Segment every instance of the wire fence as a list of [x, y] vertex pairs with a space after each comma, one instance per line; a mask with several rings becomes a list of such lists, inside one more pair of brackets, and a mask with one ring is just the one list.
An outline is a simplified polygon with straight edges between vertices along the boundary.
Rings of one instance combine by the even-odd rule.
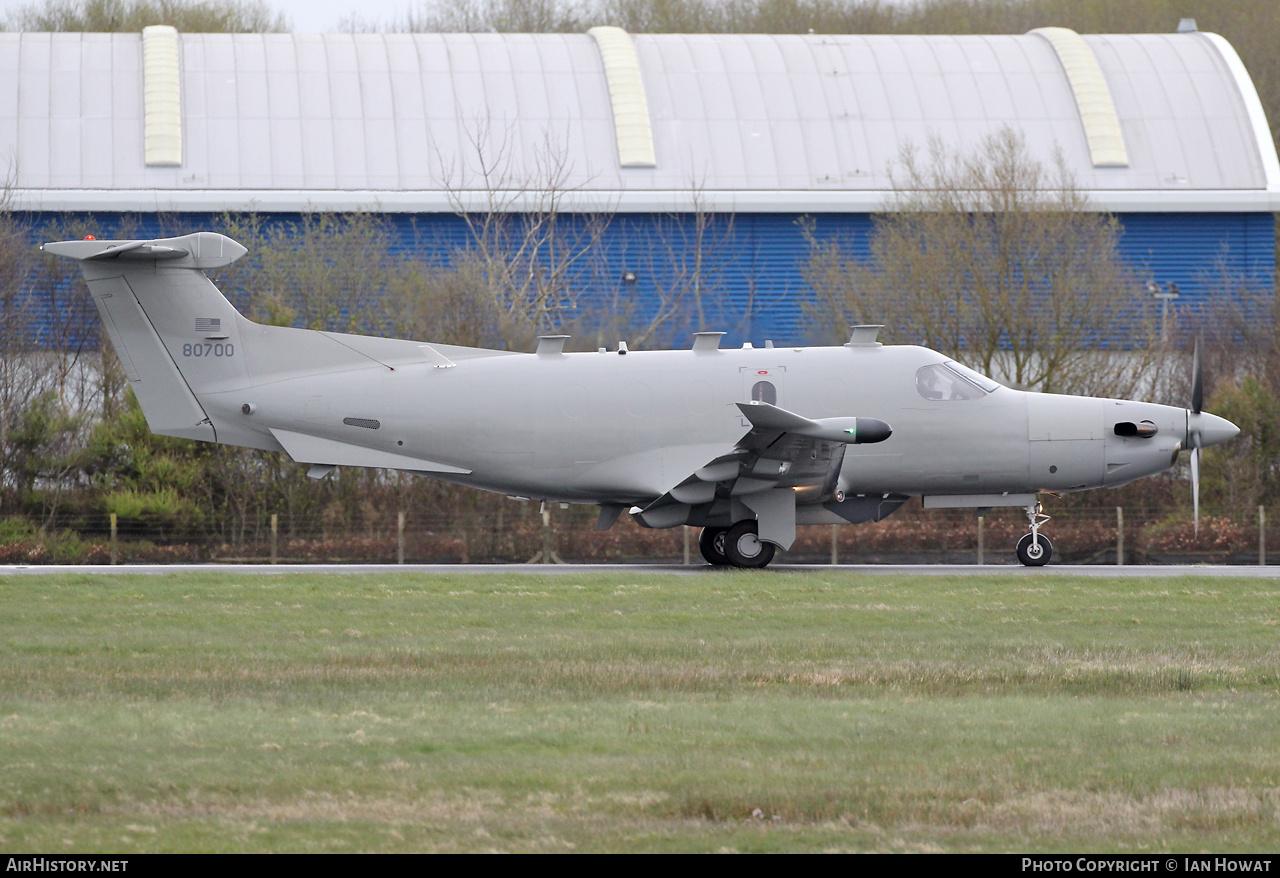
[[[225, 563], [597, 563], [634, 561], [701, 564], [697, 528], [644, 529], [625, 516], [608, 531], [596, 530], [594, 508], [547, 506], [524, 502], [509, 514], [458, 517], [419, 511], [383, 510], [357, 528], [315, 516], [291, 516], [281, 513], [242, 518], [232, 534], [222, 527], [191, 525], [176, 527], [106, 515], [55, 516], [39, 530], [0, 534], [0, 564]], [[1274, 528], [1262, 506], [1252, 522], [1207, 515], [1198, 522], [1170, 517], [1167, 510], [1085, 507], [1059, 510], [1041, 532], [1053, 542], [1055, 564], [1180, 564], [1187, 563], [1266, 564], [1268, 548], [1280, 559], [1280, 521]], [[1018, 509], [995, 509], [980, 517], [969, 511], [908, 508], [884, 521], [854, 525], [798, 526], [796, 543], [779, 560], [808, 564], [944, 563], [1015, 564], [1013, 545], [1028, 530], [1025, 513]]]

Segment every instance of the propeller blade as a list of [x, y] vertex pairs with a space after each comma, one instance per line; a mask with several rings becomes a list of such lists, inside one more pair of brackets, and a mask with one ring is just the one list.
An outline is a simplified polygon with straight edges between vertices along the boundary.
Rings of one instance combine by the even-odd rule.
[[1187, 445], [1190, 449], [1190, 466], [1193, 500], [1193, 516], [1195, 532], [1198, 538], [1201, 437], [1198, 427], [1203, 403], [1203, 363], [1202, 352], [1203, 334], [1199, 333], [1196, 338], [1193, 356], [1193, 369], [1191, 395], [1188, 423]]
[[1198, 537], [1199, 499], [1200, 477], [1200, 460], [1201, 450], [1198, 444], [1191, 451], [1190, 461], [1193, 501], [1193, 512], [1195, 533]]
[[1202, 410], [1203, 398], [1203, 373], [1202, 350], [1202, 334], [1197, 336], [1193, 356], [1193, 369], [1191, 399], [1191, 411], [1195, 414], [1200, 414]]

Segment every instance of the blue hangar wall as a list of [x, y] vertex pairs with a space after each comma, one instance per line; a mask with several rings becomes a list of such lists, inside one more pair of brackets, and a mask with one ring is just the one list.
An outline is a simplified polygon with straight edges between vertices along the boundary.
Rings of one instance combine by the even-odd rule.
[[[703, 288], [701, 308], [705, 328], [727, 331], [726, 344], [801, 344], [813, 341], [816, 333], [804, 306], [813, 297], [800, 272], [811, 250], [802, 225], [810, 223], [818, 240], [836, 240], [852, 254], [866, 258], [873, 228], [868, 214], [770, 214], [718, 216], [701, 236], [701, 255], [708, 279]], [[1123, 230], [1119, 245], [1122, 257], [1138, 272], [1162, 285], [1176, 283], [1181, 294], [1175, 306], [1188, 312], [1208, 311], [1220, 305], [1221, 285], [1214, 281], [1225, 273], [1246, 280], [1251, 297], [1274, 294], [1275, 222], [1271, 213], [1131, 213], [1117, 215]], [[659, 214], [618, 214], [611, 218], [573, 281], [581, 315], [589, 320], [591, 310], [629, 311], [632, 325], [646, 325], [660, 305], [660, 290], [679, 288], [698, 255], [698, 239], [692, 219]], [[385, 214], [392, 234], [392, 251], [447, 265], [451, 255], [468, 244], [467, 228], [458, 216], [443, 214]], [[144, 237], [202, 229], [218, 231], [218, 214], [148, 215], [95, 214], [92, 219], [98, 238], [112, 237], [123, 224]], [[679, 314], [665, 324], [655, 345], [686, 346], [698, 320], [698, 304], [687, 297]], [[560, 216], [564, 239], [585, 240], [587, 219], [574, 214]], [[38, 342], [53, 344], [52, 313], [33, 322]], [[89, 307], [83, 334], [83, 344], [97, 344], [96, 313]], [[298, 214], [271, 214], [267, 223], [296, 223]], [[50, 303], [35, 302], [36, 315], [49, 311]], [[1231, 302], [1236, 307], [1256, 306], [1256, 302]]]

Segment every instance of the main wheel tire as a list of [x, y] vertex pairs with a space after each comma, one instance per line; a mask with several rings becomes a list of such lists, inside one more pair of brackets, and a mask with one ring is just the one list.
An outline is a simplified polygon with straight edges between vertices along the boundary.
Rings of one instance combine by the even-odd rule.
[[702, 555], [707, 562], [713, 566], [728, 566], [730, 562], [725, 553], [725, 542], [728, 528], [720, 527], [704, 527], [699, 537], [699, 548]]
[[1018, 542], [1016, 548], [1016, 554], [1019, 561], [1026, 566], [1045, 566], [1052, 557], [1052, 545], [1048, 538], [1042, 534], [1038, 536], [1038, 546], [1033, 543], [1033, 534], [1026, 534]]
[[776, 547], [771, 543], [761, 541], [758, 536], [757, 522], [752, 520], [738, 522], [728, 530], [724, 543], [724, 552], [729, 564], [741, 568], [757, 569], [767, 566], [774, 558]]

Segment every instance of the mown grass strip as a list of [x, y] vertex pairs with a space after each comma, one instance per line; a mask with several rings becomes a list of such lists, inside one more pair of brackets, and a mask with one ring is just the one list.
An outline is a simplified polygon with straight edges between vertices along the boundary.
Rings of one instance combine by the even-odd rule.
[[1280, 648], [1276, 641], [1280, 585], [1269, 581], [867, 577], [825, 572], [704, 576], [287, 576], [51, 577], [0, 579], [0, 841], [8, 850], [1134, 850], [1264, 850], [1280, 842]]

